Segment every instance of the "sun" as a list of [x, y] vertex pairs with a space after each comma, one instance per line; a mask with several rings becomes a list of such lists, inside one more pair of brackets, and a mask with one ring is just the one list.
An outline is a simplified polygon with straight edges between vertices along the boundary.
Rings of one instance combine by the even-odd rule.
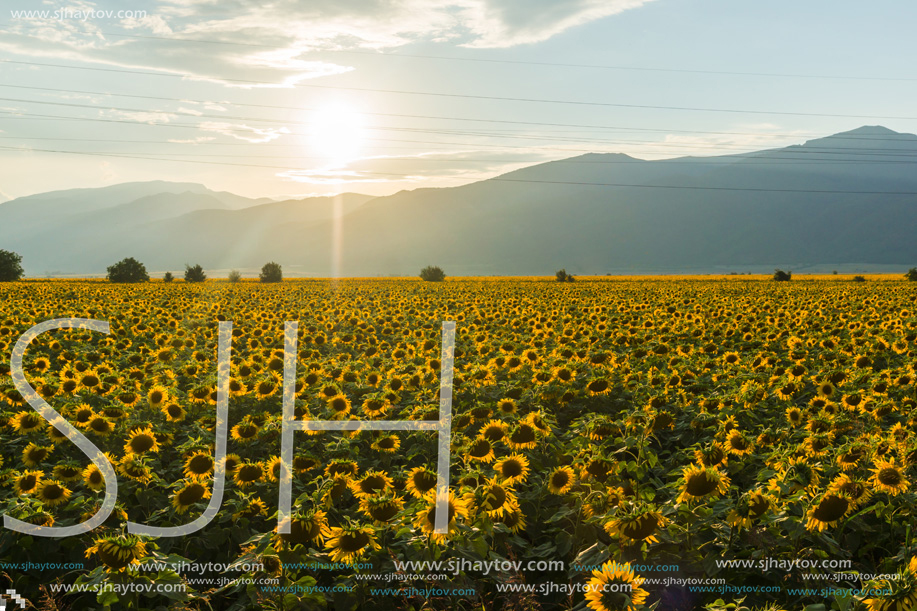
[[309, 145], [315, 153], [333, 163], [345, 163], [354, 159], [360, 154], [365, 138], [365, 132], [362, 115], [346, 105], [327, 107], [314, 111], [310, 118], [310, 128], [308, 138]]

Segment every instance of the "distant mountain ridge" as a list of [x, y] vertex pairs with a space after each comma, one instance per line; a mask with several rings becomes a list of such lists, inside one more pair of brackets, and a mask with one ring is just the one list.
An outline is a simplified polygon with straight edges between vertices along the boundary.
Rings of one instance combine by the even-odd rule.
[[532, 166], [459, 187], [418, 189], [375, 198], [355, 194], [287, 201], [253, 200], [184, 183], [131, 183], [102, 188], [41, 194], [0, 204], [0, 247], [22, 253], [27, 273], [104, 273], [105, 267], [125, 256], [136, 256], [151, 270], [182, 270], [185, 263], [199, 263], [207, 269], [257, 269], [268, 260], [280, 262], [291, 275], [414, 275], [426, 264], [440, 265], [449, 275], [548, 275], [562, 267], [575, 274], [766, 271], [778, 266], [801, 270], [894, 270], [917, 265], [917, 135], [897, 133], [881, 126], [867, 126], [797, 145], [743, 154], [647, 161], [620, 154], [591, 154]]

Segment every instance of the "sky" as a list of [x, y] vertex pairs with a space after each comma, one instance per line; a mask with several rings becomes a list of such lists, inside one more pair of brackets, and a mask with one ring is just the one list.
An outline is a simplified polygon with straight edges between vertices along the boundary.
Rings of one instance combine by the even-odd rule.
[[538, 163], [594, 152], [620, 152], [644, 159], [721, 155], [785, 146], [867, 125], [883, 125], [898, 132], [917, 133], [917, 76], [916, 3], [896, 0], [869, 3], [838, 0], [743, 2], [732, 0], [379, 0], [196, 0], [65, 2], [11, 0], [0, 7], [0, 201], [42, 192], [150, 180], [192, 182], [250, 197], [287, 197], [352, 192], [383, 195], [407, 189], [461, 185]]

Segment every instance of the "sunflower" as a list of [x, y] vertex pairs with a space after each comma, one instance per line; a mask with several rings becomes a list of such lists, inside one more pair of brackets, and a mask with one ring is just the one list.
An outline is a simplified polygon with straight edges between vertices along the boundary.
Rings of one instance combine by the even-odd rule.
[[503, 422], [499, 420], [491, 420], [483, 426], [479, 434], [479, 436], [490, 442], [497, 442], [505, 437], [507, 429], [507, 425]]
[[546, 420], [544, 414], [539, 411], [533, 411], [526, 415], [523, 421], [531, 426], [538, 432], [544, 435], [550, 434], [551, 430], [550, 426]]
[[853, 505], [848, 497], [842, 493], [826, 493], [806, 512], [806, 528], [811, 531], [821, 532], [827, 528], [835, 526], [839, 521], [853, 509]]
[[495, 458], [495, 454], [491, 444], [488, 440], [481, 437], [476, 438], [468, 448], [465, 454], [466, 457], [471, 460], [487, 463], [493, 462]]
[[842, 470], [847, 471], [855, 469], [859, 463], [860, 459], [866, 456], [866, 447], [859, 445], [853, 445], [837, 455], [836, 461]]
[[152, 478], [153, 473], [149, 466], [143, 462], [143, 457], [136, 455], [126, 455], [120, 462], [118, 469], [120, 473], [142, 484], [148, 483]]
[[380, 549], [380, 545], [376, 541], [373, 535], [373, 529], [369, 527], [361, 527], [353, 525], [349, 525], [342, 527], [336, 527], [331, 529], [330, 537], [324, 546], [330, 550], [330, 557], [333, 562], [349, 563], [358, 558], [362, 557], [367, 551]]
[[279, 533], [275, 535], [275, 549], [279, 549], [284, 542], [294, 548], [298, 545], [307, 545], [311, 543], [321, 545], [327, 537], [331, 536], [331, 531], [328, 525], [326, 514], [320, 510], [313, 510], [292, 518], [289, 533]]
[[54, 449], [54, 446], [39, 446], [31, 441], [22, 451], [22, 462], [28, 467], [34, 467], [46, 459]]
[[13, 479], [13, 486], [18, 496], [20, 496], [34, 493], [38, 488], [41, 483], [44, 476], [43, 472], [39, 470], [26, 470]]
[[208, 478], [213, 472], [215, 464], [213, 458], [208, 452], [202, 451], [197, 451], [187, 458], [184, 464], [184, 476], [194, 479], [201, 479]]
[[424, 467], [416, 467], [407, 473], [406, 483], [405, 487], [410, 494], [418, 499], [424, 498], [426, 494], [435, 488], [437, 481], [437, 474]]
[[728, 452], [737, 456], [744, 456], [750, 454], [752, 451], [752, 444], [740, 431], [733, 429], [735, 430], [730, 431], [725, 442]]
[[244, 488], [256, 483], [264, 480], [264, 470], [262, 464], [259, 462], [246, 461], [237, 467], [233, 476], [233, 480], [240, 488]]
[[85, 428], [89, 431], [100, 436], [106, 436], [111, 434], [114, 429], [114, 425], [109, 420], [102, 416], [95, 416], [89, 420]]
[[526, 422], [520, 422], [507, 438], [507, 445], [512, 449], [517, 451], [522, 450], [535, 448], [537, 444], [537, 430], [530, 424]]
[[152, 426], [150, 424], [145, 428], [136, 428], [130, 434], [128, 440], [124, 446], [124, 451], [126, 455], [140, 455], [149, 452], [159, 452], [159, 445], [157, 439], [152, 430]]
[[147, 397], [149, 404], [152, 408], [161, 408], [170, 398], [168, 391], [164, 386], [159, 385], [155, 385], [147, 392]]
[[259, 498], [255, 497], [250, 499], [244, 507], [237, 512], [233, 514], [233, 521], [236, 521], [241, 518], [253, 518], [267, 515], [267, 505]]
[[601, 378], [592, 378], [586, 385], [586, 389], [589, 395], [590, 396], [605, 395], [610, 392], [610, 385], [607, 379]]
[[403, 501], [390, 493], [388, 494], [383, 493], [361, 498], [359, 508], [378, 525], [383, 525], [394, 519], [404, 506]]
[[709, 467], [704, 468], [693, 465], [684, 468], [682, 491], [677, 500], [679, 503], [703, 498], [709, 496], [722, 496], [730, 486], [730, 479], [718, 469]]
[[516, 413], [517, 409], [516, 402], [511, 398], [506, 397], [498, 401], [496, 407], [498, 412], [506, 416], [512, 415]]
[[391, 488], [391, 479], [385, 472], [376, 470], [369, 470], [359, 479], [355, 479], [350, 482], [350, 488], [354, 495], [359, 498], [376, 495], [385, 492]]
[[231, 429], [231, 437], [235, 440], [244, 443], [249, 443], [253, 441], [258, 437], [259, 427], [249, 420], [244, 420]]
[[85, 485], [90, 489], [94, 491], [99, 491], [105, 487], [105, 479], [99, 468], [93, 463], [83, 469], [82, 476]]
[[750, 528], [754, 521], [760, 518], [772, 506], [772, 500], [760, 491], [752, 491], [742, 496], [735, 508], [727, 515], [727, 520], [730, 525], [739, 529], [744, 528]]
[[909, 483], [905, 476], [903, 469], [895, 465], [893, 458], [889, 461], [878, 458], [875, 461], [875, 468], [871, 469], [873, 475], [870, 481], [876, 491], [885, 492], [892, 496], [895, 496], [908, 489]]
[[483, 486], [479, 487], [474, 494], [476, 501], [475, 505], [477, 509], [483, 511], [489, 516], [493, 518], [500, 518], [509, 507], [510, 502], [516, 499], [514, 492], [511, 487], [492, 478], [486, 481]]
[[327, 406], [335, 416], [344, 416], [350, 414], [352, 405], [350, 401], [344, 394], [338, 394], [327, 399]]
[[468, 506], [465, 500], [455, 498], [450, 490], [448, 496], [448, 511], [447, 534], [440, 534], [435, 532], [437, 509], [437, 496], [435, 491], [428, 492], [424, 497], [425, 505], [418, 513], [413, 524], [418, 528], [434, 542], [441, 542], [448, 538], [455, 529], [457, 518], [467, 519], [468, 515]]
[[229, 454], [224, 457], [225, 472], [227, 476], [233, 476], [238, 468], [243, 462], [241, 458], [238, 454]]
[[111, 535], [95, 540], [93, 546], [86, 550], [85, 556], [89, 559], [94, 553], [105, 566], [107, 572], [118, 572], [122, 571], [131, 564], [138, 564], [140, 559], [147, 555], [146, 545], [138, 536], [129, 534], [122, 534], [118, 535]]
[[9, 419], [8, 423], [18, 434], [25, 434], [42, 430], [45, 425], [45, 420], [37, 412], [31, 411], [21, 411]]
[[863, 585], [863, 590], [870, 590], [874, 595], [883, 592], [879, 597], [863, 599], [863, 602], [869, 611], [913, 611], [917, 605], [917, 558], [911, 558], [907, 566], [899, 568], [893, 579], [883, 579], [870, 581]]
[[604, 526], [605, 531], [612, 536], [619, 536], [623, 545], [637, 544], [644, 541], [648, 543], [655, 543], [659, 541], [655, 536], [657, 529], [667, 524], [667, 520], [657, 511], [647, 506], [642, 507], [630, 506], [625, 508], [620, 515], [609, 521]]
[[401, 442], [398, 436], [394, 435], [387, 435], [376, 440], [370, 447], [374, 450], [388, 454], [394, 454], [398, 451]]
[[325, 469], [325, 474], [328, 476], [343, 476], [348, 477], [355, 476], [358, 471], [358, 466], [354, 461], [343, 459], [334, 459]]
[[497, 462], [494, 467], [505, 485], [511, 485], [524, 482], [529, 472], [529, 461], [522, 455], [514, 454]]
[[175, 492], [172, 499], [172, 504], [178, 514], [185, 513], [193, 504], [210, 497], [211, 493], [207, 487], [198, 481], [192, 480], [184, 485], [181, 489]]
[[185, 410], [179, 405], [173, 402], [163, 404], [160, 411], [165, 415], [167, 422], [180, 422], [185, 418], [186, 414]]
[[82, 470], [80, 467], [70, 464], [56, 465], [52, 470], [52, 477], [66, 483], [79, 482], [82, 478]]
[[574, 470], [568, 466], [557, 467], [548, 477], [547, 484], [548, 489], [552, 494], [559, 495], [563, 495], [570, 491], [575, 483], [576, 476]]
[[73, 409], [70, 413], [70, 415], [75, 425], [81, 428], [86, 428], [91, 420], [96, 415], [91, 406], [84, 404], [80, 404]]
[[705, 448], [699, 448], [694, 452], [694, 456], [699, 465], [706, 467], [714, 467], [725, 466], [728, 462], [728, 454], [722, 445], [717, 442], [713, 442]]
[[793, 406], [794, 407], [787, 408], [785, 412], [787, 419], [791, 425], [798, 426], [802, 423], [803, 419], [803, 414], [801, 410], [797, 407]]
[[500, 521], [513, 533], [517, 533], [525, 529], [526, 527], [525, 517], [520, 508], [518, 501], [512, 500], [509, 504]]
[[619, 564], [615, 562], [608, 562], [603, 564], [601, 570], [593, 570], [592, 576], [587, 585], [585, 597], [589, 608], [595, 611], [636, 611], [646, 600], [648, 592], [640, 587], [645, 579], [636, 575], [629, 564]]

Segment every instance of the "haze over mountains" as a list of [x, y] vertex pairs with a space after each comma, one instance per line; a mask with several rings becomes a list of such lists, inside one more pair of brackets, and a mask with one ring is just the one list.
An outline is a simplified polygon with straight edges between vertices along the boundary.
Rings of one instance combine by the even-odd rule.
[[182, 272], [186, 263], [199, 263], [209, 270], [244, 269], [252, 272], [271, 259], [282, 264], [287, 275], [328, 276], [414, 275], [426, 264], [440, 265], [449, 275], [549, 275], [562, 266], [574, 274], [768, 271], [780, 266], [799, 271], [902, 271], [917, 264], [917, 137], [876, 126], [861, 128], [794, 146], [747, 154], [645, 161], [620, 154], [591, 154], [533, 166], [461, 187], [413, 190], [376, 198], [357, 194], [296, 200], [250, 199], [188, 183], [148, 182], [38, 194], [0, 204], [0, 248], [20, 252], [27, 275], [66, 274], [103, 274], [107, 266], [128, 255], [143, 261], [149, 271]]

